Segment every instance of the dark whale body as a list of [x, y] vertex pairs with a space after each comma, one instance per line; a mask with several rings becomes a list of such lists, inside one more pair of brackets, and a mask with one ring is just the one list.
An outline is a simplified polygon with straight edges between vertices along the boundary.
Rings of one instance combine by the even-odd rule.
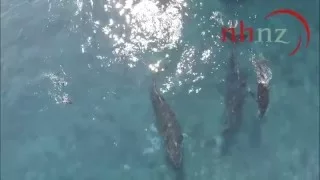
[[251, 133], [249, 137], [249, 139], [251, 146], [255, 148], [260, 147], [261, 143], [262, 126], [266, 121], [265, 114], [268, 108], [269, 104], [269, 84], [265, 82], [266, 83], [264, 83], [258, 80], [261, 79], [264, 80], [268, 78], [263, 69], [269, 68], [265, 61], [258, 61], [260, 62], [256, 62], [257, 70], [257, 79], [258, 77], [257, 91], [255, 96], [254, 92], [252, 95], [254, 99], [255, 97], [257, 102], [259, 111], [258, 114], [258, 118], [253, 121], [251, 129]]
[[238, 132], [241, 126], [243, 119], [243, 106], [245, 102], [246, 96], [248, 95], [247, 86], [247, 74], [243, 71], [237, 67], [235, 60], [234, 52], [232, 50], [231, 56], [228, 61], [225, 89], [224, 99], [225, 103], [224, 118], [224, 128], [222, 132], [223, 143], [221, 150], [222, 156], [228, 153], [230, 147], [233, 143], [234, 137]]
[[260, 121], [264, 116], [265, 114], [269, 104], [269, 88], [267, 84], [259, 83], [258, 82], [257, 91], [257, 100], [259, 111], [259, 115]]
[[153, 84], [150, 91], [150, 96], [153, 108], [156, 118], [156, 123], [157, 129], [160, 134], [163, 138], [166, 151], [166, 154], [168, 162], [178, 174], [178, 179], [182, 179], [183, 159], [183, 150], [182, 145], [183, 137], [181, 128], [175, 114], [157, 88], [155, 79], [153, 77]]

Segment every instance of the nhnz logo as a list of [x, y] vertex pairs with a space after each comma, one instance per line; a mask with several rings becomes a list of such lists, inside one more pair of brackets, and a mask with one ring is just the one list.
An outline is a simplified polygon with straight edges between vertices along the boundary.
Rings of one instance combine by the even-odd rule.
[[[283, 40], [283, 38], [286, 33], [288, 29], [278, 29], [262, 28], [258, 28], [254, 31], [252, 27], [245, 27], [244, 25], [244, 21], [240, 20], [240, 32], [238, 35], [236, 32], [235, 27], [228, 28], [224, 27], [222, 28], [221, 32], [222, 42], [224, 42], [228, 39], [233, 42], [236, 43], [240, 42], [244, 42], [247, 38], [249, 35], [249, 42], [253, 42], [254, 36], [254, 32], [258, 34], [257, 38], [255, 42], [271, 42], [276, 43], [289, 44], [289, 42]], [[286, 14], [291, 16], [297, 19], [303, 26], [306, 33], [306, 37], [307, 41], [306, 43], [306, 47], [308, 47], [310, 41], [311, 35], [309, 24], [308, 22], [301, 14], [294, 10], [288, 9], [279, 9], [271, 12], [266, 16], [265, 15], [265, 19], [268, 19], [273, 16]], [[300, 34], [296, 47], [293, 50], [293, 51], [289, 53], [289, 56], [296, 54], [298, 50], [299, 50], [302, 43], [302, 38]], [[263, 38], [263, 33], [267, 33], [267, 38]], [[272, 34], [276, 34], [274, 35], [272, 37]]]

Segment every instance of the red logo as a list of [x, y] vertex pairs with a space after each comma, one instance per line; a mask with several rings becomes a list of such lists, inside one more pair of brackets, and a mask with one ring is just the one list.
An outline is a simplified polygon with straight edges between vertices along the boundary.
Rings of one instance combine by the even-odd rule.
[[[250, 28], [246, 28], [244, 27], [244, 23], [241, 19], [240, 24], [240, 34], [236, 35], [235, 29], [234, 27], [230, 28], [223, 27], [222, 30], [222, 41], [225, 42], [227, 38], [233, 42], [244, 42], [248, 35], [249, 35], [249, 42], [253, 42], [253, 32], [254, 34], [253, 28], [249, 27]], [[266, 16], [265, 15], [265, 19], [267, 19], [273, 16], [278, 15], [286, 14], [291, 16], [297, 19], [303, 26], [305, 30], [307, 38], [306, 47], [308, 47], [310, 41], [311, 35], [310, 29], [309, 25], [307, 21], [301, 14], [294, 10], [288, 9], [279, 9], [273, 11]], [[268, 28], [258, 28], [258, 42], [262, 42], [262, 33], [267, 31], [268, 35], [267, 42], [271, 42], [287, 44], [290, 42], [287, 42], [280, 39], [284, 36], [285, 32], [286, 34], [287, 29], [276, 29], [272, 30]], [[301, 35], [300, 35], [296, 46], [293, 51], [289, 53], [289, 56], [296, 54], [298, 50], [299, 50], [302, 43], [302, 39]], [[271, 32], [275, 32], [275, 33], [279, 32], [277, 37], [275, 41], [271, 41]], [[245, 34], [245, 31], [249, 33]]]

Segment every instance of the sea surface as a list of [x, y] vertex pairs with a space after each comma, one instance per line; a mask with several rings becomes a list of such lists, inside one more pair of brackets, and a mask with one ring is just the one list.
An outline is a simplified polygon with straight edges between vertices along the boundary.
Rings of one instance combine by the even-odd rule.
[[[319, 180], [319, 0], [300, 1], [296, 0], [269, 1], [265, 0], [162, 0], [49, 0], [1, 0], [1, 180], [172, 180], [174, 176], [166, 163], [162, 140], [155, 126], [155, 118], [149, 97], [149, 90], [155, 69], [165, 69], [158, 73], [157, 83], [167, 101], [175, 112], [184, 134], [184, 163], [187, 180]], [[228, 60], [232, 49], [236, 49], [235, 56], [242, 69], [249, 75], [248, 86], [255, 92], [257, 84], [256, 73], [252, 61], [267, 60], [272, 73], [270, 84], [270, 102], [262, 132], [261, 148], [253, 148], [249, 145], [250, 123], [256, 118], [258, 110], [255, 100], [248, 97], [243, 112], [243, 125], [229, 156], [221, 157], [216, 152], [216, 145], [210, 142], [221, 133], [224, 108], [225, 76], [227, 70], [225, 64]], [[283, 38], [288, 44], [269, 42], [246, 42], [235, 44], [221, 41], [221, 27], [239, 27], [240, 19], [245, 23], [245, 27], [279, 29], [288, 29]], [[292, 9], [302, 14], [308, 22], [311, 34], [308, 48], [305, 29], [297, 19], [288, 15], [279, 15], [264, 19], [271, 11], [282, 8]], [[288, 55], [295, 47], [301, 34], [302, 40], [300, 50], [293, 56]], [[278, 33], [272, 31], [272, 42]]]

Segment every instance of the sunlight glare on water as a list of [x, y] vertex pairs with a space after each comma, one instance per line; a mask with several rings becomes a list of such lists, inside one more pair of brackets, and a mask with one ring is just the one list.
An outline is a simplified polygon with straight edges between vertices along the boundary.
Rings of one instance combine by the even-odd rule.
[[[190, 18], [187, 12], [189, 8], [187, 2], [180, 0], [164, 1], [146, 0], [133, 0], [121, 1], [111, 0], [91, 1], [75, 0], [76, 11], [69, 27], [71, 32], [80, 32], [84, 29], [89, 30], [83, 34], [83, 39], [80, 48], [82, 53], [86, 53], [91, 52], [95, 48], [102, 52], [106, 44], [111, 47], [111, 51], [112, 55], [103, 53], [97, 53], [96, 58], [101, 61], [101, 66], [106, 68], [110, 67], [114, 64], [125, 63], [130, 68], [136, 67], [138, 62], [142, 62], [146, 68], [154, 71], [149, 68], [159, 60], [166, 64], [173, 62], [177, 65], [172, 75], [167, 74], [161, 88], [163, 92], [169, 92], [173, 87], [196, 82], [204, 79], [205, 75], [194, 68], [200, 65], [209, 65], [213, 64], [212, 72], [219, 70], [221, 62], [215, 62], [216, 56], [224, 46], [220, 41], [220, 33], [213, 33], [213, 30], [220, 27], [228, 22], [221, 11], [212, 11], [209, 22], [201, 21], [201, 23], [209, 23], [212, 27], [203, 32], [202, 36], [209, 36], [208, 41], [214, 45], [206, 46], [202, 49], [198, 49], [188, 44], [188, 42], [182, 42], [183, 20], [185, 17]], [[156, 59], [144, 58], [149, 54], [159, 53], [170, 50], [179, 50], [182, 55], [177, 59], [173, 59], [172, 53]], [[92, 11], [98, 7], [101, 7], [104, 18], [99, 17]], [[199, 92], [201, 88], [190, 85], [188, 92]], [[69, 3], [68, 1], [57, 3], [59, 7]], [[194, 61], [198, 57], [200, 53], [201, 61]], [[196, 5], [202, 7], [201, 3], [196, 3]], [[53, 0], [50, 4], [50, 9], [52, 8]], [[77, 23], [78, 19], [83, 23]], [[197, 16], [196, 12], [193, 16]]]
[[108, 12], [112, 9], [117, 11], [120, 18], [124, 20], [122, 25], [115, 22], [111, 16], [109, 20], [109, 23], [103, 27], [103, 31], [107, 37], [111, 39], [115, 48], [114, 53], [118, 56], [127, 56], [132, 58], [138, 53], [142, 53], [146, 50], [157, 52], [166, 48], [172, 48], [176, 46], [181, 36], [182, 24], [182, 14], [183, 8], [187, 5], [182, 1], [172, 1], [164, 11], [159, 5], [158, 7], [159, 2], [155, 2], [150, 0], [143, 0], [135, 4], [132, 0], [126, 1], [124, 3], [108, 0], [105, 5], [105, 11]]

